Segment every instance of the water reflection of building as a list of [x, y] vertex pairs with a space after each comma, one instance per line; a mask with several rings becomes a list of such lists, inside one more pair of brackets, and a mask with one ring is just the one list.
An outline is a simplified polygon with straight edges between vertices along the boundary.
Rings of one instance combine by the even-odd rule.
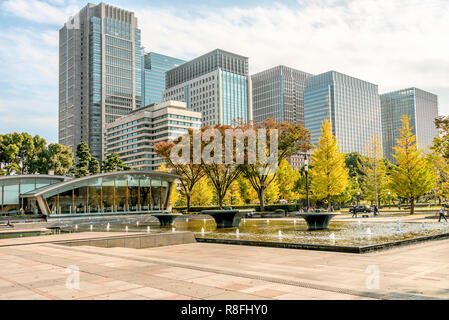
[[178, 176], [167, 173], [147, 171], [127, 171], [101, 174], [74, 179], [66, 177], [40, 175], [0, 177], [1, 193], [1, 213], [19, 213], [22, 207], [24, 214], [42, 214], [48, 217], [98, 215], [103, 214], [120, 214], [157, 212], [171, 210], [170, 198], [173, 183]]

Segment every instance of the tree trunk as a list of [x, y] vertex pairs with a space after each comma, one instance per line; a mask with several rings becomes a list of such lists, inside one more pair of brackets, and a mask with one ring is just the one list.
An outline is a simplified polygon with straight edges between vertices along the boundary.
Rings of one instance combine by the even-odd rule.
[[190, 194], [186, 194], [187, 206], [187, 213], [191, 212], [190, 211], [191, 205], [191, 196]]
[[410, 213], [411, 215], [414, 214], [414, 210], [415, 200], [413, 196], [410, 200]]
[[330, 196], [329, 194], [327, 198], [328, 204], [328, 210], [330, 213], [331, 209], [331, 203]]
[[264, 212], [264, 189], [262, 188], [256, 193], [258, 193], [260, 208], [260, 212]]
[[223, 209], [223, 199], [222, 195], [218, 192], [217, 193], [217, 201], [220, 209]]

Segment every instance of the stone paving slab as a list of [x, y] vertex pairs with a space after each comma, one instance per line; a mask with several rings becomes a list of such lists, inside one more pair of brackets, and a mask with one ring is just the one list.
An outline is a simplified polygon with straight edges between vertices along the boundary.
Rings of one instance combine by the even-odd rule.
[[[273, 248], [245, 247], [227, 245], [196, 243], [146, 249], [85, 247], [68, 247], [52, 244], [35, 244], [0, 247], [0, 299], [176, 299], [206, 299], [227, 300], [250, 299], [433, 299], [449, 299], [449, 240], [441, 240], [364, 255]], [[67, 266], [77, 266], [80, 271], [80, 289], [66, 288]], [[367, 267], [379, 270], [379, 288], [367, 288], [367, 279], [371, 274], [366, 272]]]

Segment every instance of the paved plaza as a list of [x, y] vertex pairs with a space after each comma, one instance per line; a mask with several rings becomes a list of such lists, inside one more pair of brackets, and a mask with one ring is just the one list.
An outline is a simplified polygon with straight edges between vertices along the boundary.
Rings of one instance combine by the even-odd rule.
[[[145, 249], [119, 248], [106, 248], [86, 246], [70, 247], [52, 243], [30, 244], [32, 238], [20, 239], [3, 239], [0, 248], [0, 299], [203, 299], [370, 299], [449, 299], [449, 240], [432, 241], [368, 254], [353, 254], [287, 249], [200, 243], [185, 244]], [[79, 289], [66, 287], [66, 282], [70, 274], [67, 269], [70, 265], [79, 268]], [[59, 235], [58, 239], [70, 236]], [[42, 236], [41, 239], [56, 236]]]

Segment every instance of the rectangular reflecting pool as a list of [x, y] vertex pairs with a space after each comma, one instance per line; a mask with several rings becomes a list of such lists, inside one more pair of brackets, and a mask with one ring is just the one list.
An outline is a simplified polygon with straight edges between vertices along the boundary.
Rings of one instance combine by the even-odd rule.
[[138, 222], [129, 220], [111, 224], [99, 223], [85, 223], [77, 225], [67, 225], [48, 230], [48, 232], [38, 232], [6, 233], [0, 234], [0, 238], [9, 238], [76, 232], [139, 232], [154, 233], [182, 231], [192, 231], [199, 242], [239, 244], [306, 249], [325, 250], [351, 252], [363, 252], [421, 241], [442, 238], [449, 238], [449, 224], [445, 223], [400, 221], [400, 217], [397, 221], [356, 220], [348, 221], [335, 220], [331, 222], [327, 230], [309, 231], [304, 220], [300, 218], [292, 219], [242, 219], [238, 228], [217, 228], [214, 220], [206, 215], [184, 215], [177, 218], [171, 226], [161, 227], [156, 219], [152, 221]]
[[[231, 228], [215, 229], [207, 223], [202, 227], [191, 225], [186, 226], [187, 229], [195, 232], [196, 237], [201, 238], [242, 240], [306, 244], [340, 246], [367, 246], [412, 239], [449, 233], [449, 225], [442, 223], [390, 222], [358, 221], [332, 221], [329, 226], [329, 230], [308, 231], [306, 223], [303, 219], [287, 220], [260, 219], [256, 220], [246, 219], [241, 222], [239, 228]], [[201, 232], [201, 228], [204, 228], [204, 233]]]
[[58, 230], [46, 230], [44, 231], [26, 231], [12, 232], [14, 231], [8, 232], [1, 232], [0, 235], [0, 239], [20, 238], [27, 237], [40, 236], [45, 235], [58, 234], [61, 232]]
[[214, 220], [210, 218], [203, 218], [183, 216], [175, 220], [174, 225], [167, 227], [161, 227], [158, 222], [132, 223], [104, 225], [84, 225], [61, 228], [61, 232], [87, 232], [91, 231], [112, 232], [146, 232], [157, 233], [171, 231], [192, 231], [197, 238], [241, 240], [322, 245], [341, 246], [366, 246], [430, 236], [434, 236], [449, 233], [449, 224], [439, 223], [396, 222], [366, 221], [332, 221], [327, 230], [307, 231], [307, 225], [303, 219], [242, 219], [238, 228], [217, 228]]

